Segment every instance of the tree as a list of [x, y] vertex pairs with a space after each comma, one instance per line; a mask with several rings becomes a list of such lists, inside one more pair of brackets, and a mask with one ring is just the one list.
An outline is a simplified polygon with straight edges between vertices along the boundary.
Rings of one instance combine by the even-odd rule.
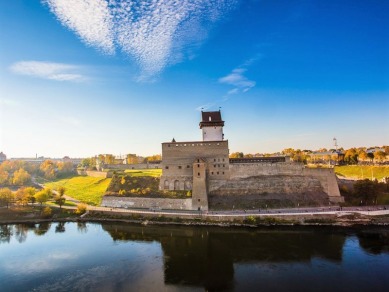
[[367, 151], [361, 150], [358, 152], [358, 159], [359, 161], [363, 161], [368, 160], [369, 157], [368, 156], [366, 152]]
[[58, 193], [55, 197], [54, 199], [56, 203], [60, 206], [60, 210], [64, 204], [66, 200], [64, 196], [65, 190], [66, 189], [62, 186], [60, 186], [57, 191]]
[[363, 200], [366, 205], [369, 200], [376, 201], [377, 197], [378, 191], [377, 187], [378, 183], [374, 181], [372, 181], [368, 179], [363, 179], [365, 180], [360, 180], [355, 183], [354, 186], [354, 191], [355, 195], [356, 195], [363, 199]]
[[29, 201], [28, 193], [27, 195], [24, 187], [22, 187], [18, 189], [15, 194], [15, 198], [17, 203], [23, 205], [27, 205]]
[[28, 187], [24, 189], [25, 196], [27, 197], [29, 203], [30, 202], [31, 204], [35, 203], [35, 199], [36, 189], [33, 187]]
[[37, 202], [39, 202], [42, 208], [43, 203], [44, 203], [48, 201], [50, 197], [51, 191], [50, 189], [43, 189], [35, 194], [34, 196]]
[[31, 182], [31, 175], [26, 171], [22, 168], [18, 169], [20, 170], [14, 172], [13, 176], [13, 180], [12, 181], [14, 185], [24, 185], [30, 182]]
[[368, 154], [367, 152], [367, 156], [371, 161], [372, 162], [373, 162], [374, 156], [375, 155], [371, 152], [369, 152]]
[[110, 154], [106, 154], [105, 157], [105, 163], [108, 164], [115, 164], [115, 159], [114, 155]]
[[71, 161], [68, 161], [64, 162], [58, 162], [57, 165], [59, 173], [64, 174], [70, 174], [74, 172], [74, 170], [73, 163]]
[[127, 154], [126, 157], [127, 164], [138, 164], [139, 161], [137, 155], [135, 154]]
[[8, 188], [3, 188], [1, 189], [0, 190], [0, 204], [2, 205], [6, 205], [8, 209], [9, 207], [9, 205], [13, 202], [15, 197], [12, 191]]
[[51, 179], [55, 178], [56, 175], [55, 170], [55, 166], [53, 162], [54, 161], [49, 160], [45, 160], [40, 166], [40, 170], [42, 171], [45, 178], [47, 179]]
[[[145, 163], [152, 161], [158, 161], [162, 160], [162, 155], [160, 154], [156, 154], [154, 155], [145, 157], [144, 160]], [[128, 155], [127, 158], [128, 160]]]
[[385, 152], [381, 151], [376, 151], [374, 154], [374, 159], [379, 162], [383, 162], [381, 161], [385, 160], [386, 157]]
[[2, 169], [0, 169], [0, 185], [4, 185], [8, 184], [9, 175], [8, 171], [6, 171]]
[[358, 162], [358, 154], [355, 148], [351, 148], [346, 151], [344, 160], [349, 164], [357, 164]]
[[231, 153], [229, 157], [232, 158], [243, 158], [244, 156], [243, 152], [233, 152], [235, 153]]

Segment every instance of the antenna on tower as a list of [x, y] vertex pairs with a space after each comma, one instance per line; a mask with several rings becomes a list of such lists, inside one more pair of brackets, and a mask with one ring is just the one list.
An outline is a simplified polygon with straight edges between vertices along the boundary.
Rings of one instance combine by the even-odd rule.
[[337, 139], [334, 137], [333, 139], [336, 152], [337, 150], [338, 144], [337, 143]]

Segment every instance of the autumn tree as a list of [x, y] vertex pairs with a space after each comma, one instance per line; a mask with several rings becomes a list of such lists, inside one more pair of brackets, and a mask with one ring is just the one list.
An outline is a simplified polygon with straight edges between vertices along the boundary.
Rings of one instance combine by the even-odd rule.
[[33, 187], [26, 187], [24, 190], [25, 195], [28, 200], [31, 204], [35, 203], [35, 199], [36, 189]]
[[9, 207], [9, 205], [13, 202], [15, 197], [13, 192], [8, 188], [1, 188], [0, 191], [0, 204], [2, 205], [6, 205], [8, 209]]
[[0, 169], [0, 185], [4, 185], [8, 184], [9, 180], [9, 175], [8, 171], [6, 171], [2, 169]]
[[15, 198], [17, 203], [23, 205], [27, 205], [29, 201], [29, 199], [27, 195], [26, 194], [25, 189], [26, 188], [22, 187], [18, 189], [15, 194]]
[[39, 202], [42, 208], [43, 203], [47, 202], [51, 196], [51, 192], [52, 193], [50, 189], [43, 189], [35, 194], [34, 196], [37, 202]]
[[70, 174], [74, 172], [74, 170], [73, 163], [71, 161], [68, 161], [64, 162], [59, 162], [57, 163], [58, 171], [62, 174]]
[[358, 154], [355, 148], [351, 148], [346, 151], [344, 159], [348, 164], [357, 164], [358, 162]]
[[115, 164], [115, 159], [114, 155], [110, 154], [106, 154], [105, 157], [105, 163], [108, 164]]
[[[154, 155], [145, 157], [144, 160], [145, 163], [149, 161], [149, 162], [152, 161], [158, 161], [162, 160], [162, 155], [160, 154], [156, 154]], [[128, 156], [127, 157], [128, 159]]]
[[60, 210], [64, 204], [66, 200], [64, 196], [65, 192], [66, 189], [62, 186], [60, 186], [57, 191], [57, 195], [54, 197], [55, 203], [56, 203], [60, 206]]
[[139, 160], [136, 154], [127, 154], [126, 157], [127, 164], [138, 164], [139, 162]]
[[14, 172], [12, 181], [14, 185], [24, 185], [30, 182], [31, 182], [31, 175], [26, 171], [22, 168], [20, 168], [20, 169]]
[[383, 162], [381, 161], [385, 160], [386, 157], [385, 152], [381, 151], [376, 151], [374, 154], [374, 159], [379, 162]]
[[49, 160], [45, 160], [40, 166], [40, 170], [42, 171], [45, 178], [47, 179], [51, 179], [55, 178], [56, 175], [55, 170], [55, 165], [53, 161]]
[[233, 153], [232, 153], [228, 156], [231, 158], [243, 158], [244, 156], [243, 152], [235, 152]]
[[367, 155], [366, 151], [365, 151], [361, 149], [360, 151], [359, 149], [358, 156], [358, 160], [360, 161], [364, 161], [369, 159], [368, 155]]

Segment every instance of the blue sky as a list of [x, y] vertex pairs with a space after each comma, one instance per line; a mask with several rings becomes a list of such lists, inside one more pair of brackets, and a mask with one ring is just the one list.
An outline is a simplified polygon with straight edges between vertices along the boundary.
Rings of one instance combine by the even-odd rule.
[[107, 0], [6, 0], [0, 3], [0, 149], [10, 157], [31, 157], [36, 155], [50, 157], [87, 157], [101, 153], [150, 155], [162, 152], [160, 142], [170, 141], [173, 137], [178, 141], [201, 140], [199, 127], [200, 109], [217, 110], [221, 107], [225, 125], [225, 138], [229, 140], [231, 152], [257, 153], [276, 152], [289, 147], [307, 149], [332, 148], [334, 136], [343, 148], [389, 144], [389, 1], [329, 0], [190, 0], [111, 1]]

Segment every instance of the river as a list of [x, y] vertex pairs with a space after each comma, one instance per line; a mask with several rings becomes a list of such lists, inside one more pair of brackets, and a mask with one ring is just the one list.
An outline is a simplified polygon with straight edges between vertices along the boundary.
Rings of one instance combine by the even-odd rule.
[[117, 223], [43, 223], [33, 224], [0, 225], [0, 291], [205, 291], [389, 291], [389, 229], [368, 229], [356, 231], [343, 229], [278, 227], [258, 229], [174, 226], [146, 226]]

